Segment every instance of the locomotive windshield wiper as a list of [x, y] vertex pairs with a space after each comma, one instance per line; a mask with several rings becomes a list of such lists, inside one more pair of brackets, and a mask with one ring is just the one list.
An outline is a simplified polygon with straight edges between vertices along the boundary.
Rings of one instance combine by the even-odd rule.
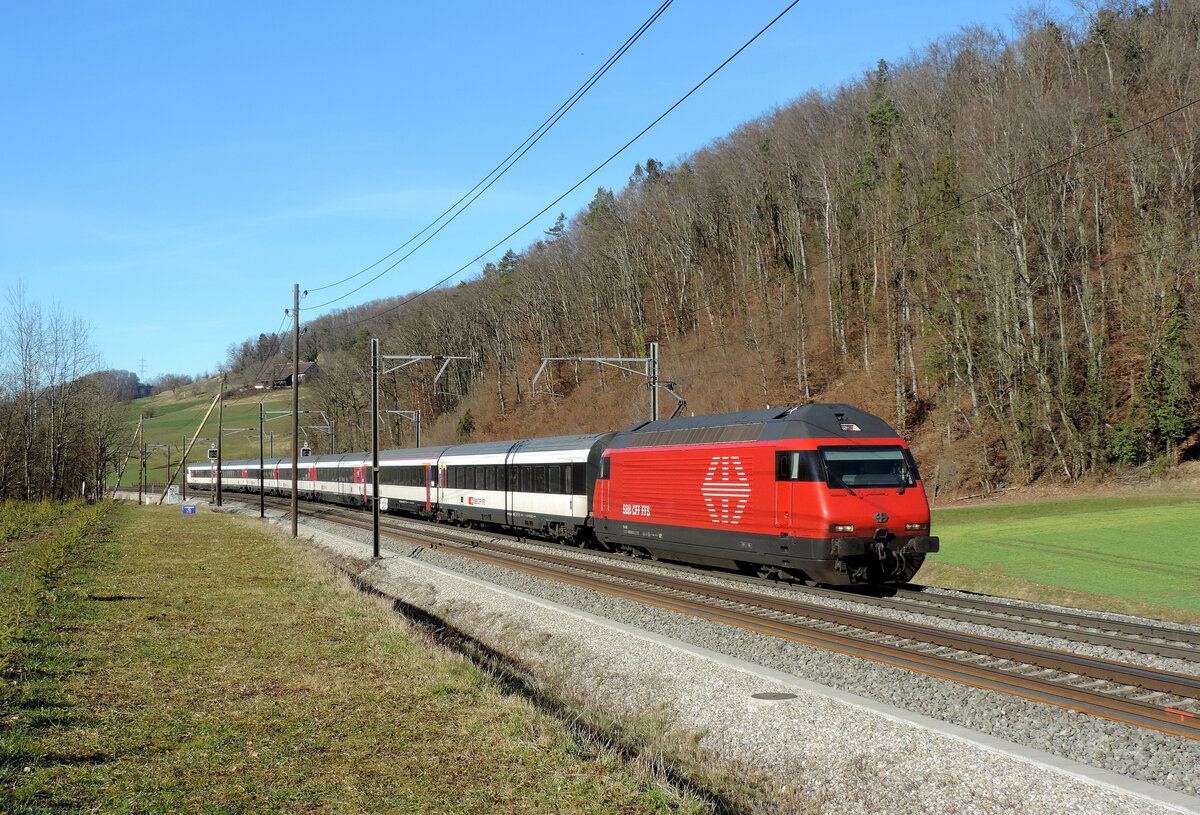
[[832, 471], [828, 471], [829, 478], [830, 482], [835, 480], [839, 484], [852, 496], [856, 496], [856, 494], [852, 488], [838, 475]]

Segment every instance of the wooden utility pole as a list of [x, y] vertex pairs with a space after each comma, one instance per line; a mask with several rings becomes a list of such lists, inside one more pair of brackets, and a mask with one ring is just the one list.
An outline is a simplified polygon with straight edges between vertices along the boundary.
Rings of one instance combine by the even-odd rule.
[[299, 285], [295, 283], [294, 288], [293, 323], [293, 348], [292, 407], [292, 430], [293, 434], [292, 447], [291, 525], [291, 533], [293, 538], [298, 537], [298, 492], [299, 426], [298, 390], [299, 382]]
[[377, 338], [372, 338], [371, 343], [371, 419], [372, 453], [371, 481], [372, 485], [373, 557], [380, 558], [380, 537], [379, 514], [380, 510], [379, 495], [379, 435], [378, 416], [379, 342]]
[[161, 505], [165, 499], [167, 490], [184, 466], [190, 453], [204, 426], [213, 411], [217, 406], [221, 398], [220, 392], [214, 399], [205, 415], [199, 424], [196, 431], [191, 440], [186, 446], [179, 466], [169, 480], [167, 486], [157, 504]]
[[224, 373], [221, 378], [219, 394], [218, 423], [217, 450], [217, 470], [215, 482], [216, 486], [216, 493], [215, 502], [217, 507], [222, 506], [222, 466], [223, 414], [223, 399], [225, 380]]
[[264, 459], [264, 445], [263, 434], [264, 412], [263, 402], [259, 403], [259, 430], [260, 444], [259, 477], [260, 511], [260, 519], [265, 517], [264, 471], [265, 464]]
[[139, 423], [135, 431], [132, 444], [119, 470], [113, 492], [113, 498], [115, 496], [126, 468], [135, 448], [138, 444], [142, 429], [143, 418], [139, 418]]
[[138, 443], [139, 465], [138, 487], [139, 505], [143, 503], [145, 475], [145, 443], [142, 423], [142, 419], [139, 419], [139, 436]]

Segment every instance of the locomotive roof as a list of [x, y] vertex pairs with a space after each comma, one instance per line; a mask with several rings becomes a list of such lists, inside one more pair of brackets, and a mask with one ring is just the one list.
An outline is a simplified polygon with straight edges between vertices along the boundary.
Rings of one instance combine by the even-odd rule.
[[796, 439], [899, 438], [897, 432], [881, 418], [851, 405], [811, 403], [803, 406], [679, 418], [648, 422], [633, 426], [619, 435], [612, 444], [612, 448], [663, 446], [727, 442]]

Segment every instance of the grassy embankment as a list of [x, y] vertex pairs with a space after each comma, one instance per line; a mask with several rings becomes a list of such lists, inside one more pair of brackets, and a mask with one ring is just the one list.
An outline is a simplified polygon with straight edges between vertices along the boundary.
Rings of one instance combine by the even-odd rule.
[[[147, 480], [153, 484], [165, 484], [167, 479], [167, 457], [165, 447], [170, 446], [171, 473], [175, 470], [185, 446], [191, 439], [212, 402], [212, 396], [195, 396], [190, 393], [176, 396], [165, 393], [132, 402], [129, 409], [128, 428], [122, 441], [131, 440], [142, 411], [154, 413], [144, 419], [143, 430], [149, 447]], [[223, 419], [225, 431], [222, 454], [228, 460], [254, 458], [259, 456], [258, 425], [258, 406], [261, 401], [266, 411], [291, 411], [291, 391], [264, 391], [226, 400]], [[282, 457], [291, 455], [291, 419], [268, 416], [264, 425], [264, 450], [266, 456]], [[189, 457], [189, 461], [202, 460], [217, 436], [218, 410], [214, 409]], [[328, 452], [328, 435], [318, 431], [308, 431], [310, 447], [319, 452]], [[137, 486], [137, 459], [132, 458], [121, 480], [123, 486]], [[302, 424], [321, 424], [319, 416], [304, 416]]]
[[941, 552], [930, 557], [917, 578], [924, 583], [987, 593], [1028, 598], [1074, 606], [1109, 610], [1200, 624], [1200, 532], [1200, 495], [1192, 488], [1034, 502], [985, 505], [935, 510], [933, 522], [941, 541]]
[[105, 514], [82, 508], [32, 534], [27, 524], [4, 544], [0, 596], [5, 612], [0, 706], [0, 811], [8, 813], [99, 812], [609, 812], [708, 811], [694, 799], [679, 800], [606, 748], [581, 743], [557, 720], [544, 716], [518, 698], [503, 695], [472, 665], [429, 644], [383, 605], [356, 591], [300, 545], [225, 515], [181, 516], [176, 508], [104, 507]]

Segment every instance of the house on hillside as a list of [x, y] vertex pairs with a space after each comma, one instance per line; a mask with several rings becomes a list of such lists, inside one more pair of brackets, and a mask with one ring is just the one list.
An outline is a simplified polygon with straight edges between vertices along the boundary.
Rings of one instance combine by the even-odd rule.
[[[288, 389], [292, 388], [293, 366], [290, 364], [275, 367], [266, 371], [262, 377], [255, 383], [255, 389]], [[319, 370], [316, 362], [302, 362], [299, 366], [299, 381], [303, 382], [307, 378]]]

